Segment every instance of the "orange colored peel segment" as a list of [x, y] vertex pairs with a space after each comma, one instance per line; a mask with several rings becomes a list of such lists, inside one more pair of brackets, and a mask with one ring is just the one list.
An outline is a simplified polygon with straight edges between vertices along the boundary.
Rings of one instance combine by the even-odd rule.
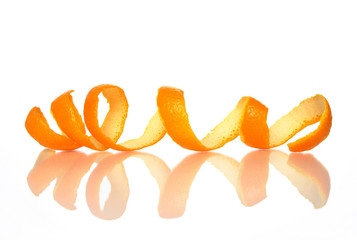
[[201, 141], [195, 135], [190, 125], [188, 115], [186, 111], [184, 96], [182, 91], [178, 89], [169, 87], [161, 87], [158, 92], [157, 101], [159, 112], [167, 132], [174, 141], [181, 146], [188, 149], [198, 151], [205, 151], [219, 148], [236, 138], [239, 134], [240, 127], [240, 123], [242, 120], [242, 113], [245, 109], [248, 99], [244, 98], [237, 104], [236, 108]]
[[240, 137], [242, 142], [249, 146], [262, 149], [266, 149], [269, 148], [269, 129], [266, 121], [267, 121], [268, 108], [261, 103], [255, 99], [247, 96], [247, 100], [245, 104], [244, 110], [242, 114], [242, 120], [240, 124]]
[[201, 141], [197, 139], [191, 128], [185, 106], [185, 103], [182, 90], [166, 87], [160, 88], [157, 100], [158, 108], [168, 134], [176, 143], [185, 148], [198, 151], [212, 150], [221, 147], [228, 142], [240, 135], [241, 141], [247, 145], [256, 148], [263, 149], [267, 149], [282, 145], [290, 139], [297, 133], [306, 127], [320, 121], [319, 127], [308, 135], [288, 144], [289, 149], [294, 152], [310, 150], [322, 142], [329, 134], [332, 123], [332, 116], [330, 107], [328, 101], [321, 95], [317, 95], [303, 101], [289, 113], [281, 118], [269, 128], [267, 124], [267, 120], [268, 108], [252, 97], [243, 97], [239, 102], [234, 110]]
[[274, 123], [269, 130], [270, 136], [270, 148], [283, 144], [304, 128], [315, 123], [320, 122], [320, 123], [317, 129], [309, 134], [293, 142], [288, 144], [289, 150], [293, 152], [297, 152], [309, 150], [321, 143], [329, 134], [332, 124], [332, 113], [328, 101], [321, 95], [316, 95], [316, 96], [306, 99], [286, 115], [284, 116]]
[[[163, 138], [166, 133], [165, 129], [162, 124], [160, 117], [157, 113], [153, 116], [144, 132], [142, 136], [136, 139], [129, 140], [121, 144], [116, 144], [123, 131], [128, 109], [128, 104], [123, 90], [117, 86], [111, 85], [100, 85], [95, 87], [88, 93], [84, 106], [84, 117], [87, 128], [95, 138], [104, 145], [113, 149], [123, 151], [142, 149], [143, 148], [154, 144]], [[109, 111], [106, 116], [102, 125], [103, 126], [99, 126], [98, 117], [98, 105], [99, 99], [98, 97], [101, 92], [108, 101], [109, 105]]]
[[98, 150], [106, 150], [107, 148], [96, 140], [96, 139], [91, 136], [86, 135], [86, 128], [81, 116], [78, 111], [73, 102], [71, 94], [74, 91], [68, 91], [58, 97], [52, 102], [51, 106], [51, 110], [52, 114], [56, 121], [60, 129], [71, 139], [82, 146], [85, 146], [91, 149]]
[[26, 119], [25, 126], [29, 134], [37, 141], [43, 146], [53, 149], [62, 150], [72, 150], [76, 149], [80, 147], [80, 145], [63, 135], [58, 134], [51, 129], [46, 119], [41, 111], [39, 107], [33, 107], [29, 113]]
[[[149, 122], [142, 136], [122, 143], [117, 143], [123, 131], [128, 112], [128, 103], [123, 90], [115, 85], [104, 84], [92, 88], [88, 94], [84, 106], [84, 123], [75, 106], [71, 95], [72, 91], [65, 92], [53, 101], [51, 107], [52, 114], [63, 134], [58, 134], [51, 130], [45, 118], [39, 108], [33, 108], [28, 115], [25, 126], [30, 135], [42, 145], [49, 148], [60, 150], [69, 150], [84, 146], [96, 150], [105, 150], [109, 148], [121, 151], [129, 151], [141, 149], [155, 144], [161, 140], [167, 132], [174, 142], [184, 148], [197, 151], [207, 151], [219, 148], [238, 137], [239, 135], [242, 142], [251, 147], [262, 149], [267, 149], [279, 146], [285, 143], [306, 127], [320, 121], [318, 128], [309, 134], [287, 145], [291, 151], [296, 152], [310, 150], [322, 142], [329, 134], [332, 123], [332, 116], [330, 107], [328, 102], [321, 94], [304, 100], [295, 108], [277, 121], [269, 128], [267, 124], [268, 108], [252, 97], [243, 97], [225, 119], [201, 140], [197, 138], [191, 127], [186, 109], [183, 90], [171, 87], [161, 87], [158, 92], [157, 99], [157, 111]], [[100, 93], [106, 98], [109, 104], [109, 110], [101, 126], [98, 120], [98, 106]], [[87, 136], [86, 130], [92, 134]]]

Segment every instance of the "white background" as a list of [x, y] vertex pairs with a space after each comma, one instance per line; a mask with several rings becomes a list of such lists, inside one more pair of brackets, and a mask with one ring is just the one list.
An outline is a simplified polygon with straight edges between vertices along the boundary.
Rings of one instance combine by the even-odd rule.
[[[39, 239], [83, 239], [196, 238], [259, 239], [263, 238], [286, 239], [356, 239], [357, 203], [356, 186], [357, 157], [354, 150], [356, 142], [356, 88], [353, 84], [357, 76], [357, 5], [355, 1], [196, 1], [8, 1], [0, 1], [0, 75], [1, 85], [0, 104], [1, 108], [0, 129], [1, 162], [0, 173], [0, 239], [21, 239], [35, 237]], [[330, 136], [311, 152], [328, 170], [331, 178], [331, 191], [329, 200], [324, 208], [317, 210], [297, 192], [287, 179], [272, 169], [268, 182], [268, 198], [252, 208], [243, 207], [234, 191], [221, 174], [208, 164], [204, 165], [192, 186], [184, 217], [169, 220], [160, 218], [157, 212], [159, 192], [155, 182], [140, 161], [128, 161], [126, 165], [131, 192], [126, 212], [117, 220], [105, 221], [92, 216], [86, 206], [84, 193], [85, 181], [80, 188], [75, 211], [65, 210], [52, 199], [53, 184], [39, 197], [35, 197], [28, 188], [26, 178], [42, 147], [27, 134], [24, 124], [27, 113], [34, 105], [41, 108], [52, 127], [57, 129], [49, 111], [51, 101], [65, 91], [73, 89], [74, 101], [81, 112], [86, 94], [92, 87], [104, 83], [116, 84], [125, 90], [130, 106], [123, 140], [139, 136], [145, 127], [149, 118], [156, 110], [155, 101], [158, 88], [165, 85], [177, 87], [185, 91], [186, 104], [192, 127], [199, 137], [203, 136], [226, 116], [243, 96], [252, 96], [269, 107], [269, 125], [304, 99], [319, 93], [324, 95], [330, 103], [333, 115], [333, 125]], [[181, 148], [166, 136], [160, 143], [143, 150], [162, 158], [171, 169], [192, 152]], [[239, 160], [252, 150], [237, 139], [216, 151]], [[287, 146], [280, 146], [280, 150], [288, 153]], [[79, 149], [90, 154], [89, 149]]]

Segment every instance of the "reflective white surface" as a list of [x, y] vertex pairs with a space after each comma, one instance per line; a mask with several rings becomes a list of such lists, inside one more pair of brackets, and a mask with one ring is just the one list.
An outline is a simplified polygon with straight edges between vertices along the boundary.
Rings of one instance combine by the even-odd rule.
[[[259, 239], [355, 239], [357, 235], [355, 224], [357, 219], [356, 168], [356, 100], [354, 83], [357, 77], [356, 66], [357, 62], [356, 3], [352, 1], [302, 1], [291, 3], [284, 1], [210, 1], [188, 1], [172, 2], [164, 1], [96, 2], [64, 1], [56, 3], [44, 1], [1, 1], [0, 6], [0, 74], [1, 84], [0, 104], [1, 108], [0, 129], [1, 158], [0, 177], [0, 239], [137, 239], [141, 238], [172, 239], [194, 238]], [[171, 219], [162, 218], [159, 211], [160, 188], [142, 160], [132, 157], [123, 162], [130, 191], [124, 213], [113, 220], [104, 220], [93, 215], [87, 203], [86, 191], [88, 182], [97, 165], [93, 164], [80, 181], [74, 210], [68, 210], [53, 199], [54, 181], [37, 197], [31, 192], [27, 178], [43, 148], [26, 133], [24, 122], [28, 112], [34, 105], [41, 108], [53, 129], [58, 130], [49, 110], [51, 101], [65, 91], [73, 89], [74, 102], [81, 113], [86, 94], [94, 85], [109, 83], [123, 87], [129, 102], [129, 114], [122, 140], [129, 139], [140, 135], [154, 112], [157, 89], [164, 84], [184, 89], [187, 109], [192, 127], [198, 136], [202, 137], [224, 118], [243, 96], [253, 96], [269, 108], [268, 120], [270, 125], [304, 99], [318, 93], [324, 95], [330, 103], [333, 116], [333, 125], [329, 137], [313, 150], [307, 152], [315, 157], [329, 174], [330, 190], [326, 205], [317, 209], [299, 191], [284, 174], [274, 167], [273, 162], [269, 164], [265, 199], [250, 207], [244, 205], [235, 188], [223, 174], [208, 162], [203, 163], [193, 180], [182, 216]], [[159, 143], [142, 151], [160, 158], [172, 172], [184, 158], [196, 153], [181, 148], [166, 135]], [[237, 139], [214, 152], [234, 159], [240, 165], [244, 156], [254, 151]], [[104, 177], [100, 192], [101, 206], [109, 193], [110, 183]], [[285, 145], [276, 149], [288, 155], [288, 150]], [[80, 151], [87, 155], [95, 152], [81, 147]], [[297, 135], [309, 132], [314, 126]]]
[[[113, 154], [106, 152], [99, 152], [87, 155], [79, 151], [62, 151], [56, 152], [49, 149], [41, 151], [32, 170], [28, 174], [27, 181], [30, 189], [35, 196], [39, 196], [53, 180], [57, 180], [53, 192], [54, 199], [62, 206], [69, 210], [76, 210], [75, 204], [77, 196], [77, 191], [83, 177], [90, 169], [93, 164], [98, 164], [90, 174], [86, 184], [85, 192], [87, 205], [94, 216], [107, 220], [113, 220], [121, 217], [126, 208], [130, 191], [128, 180], [123, 162], [127, 159], [136, 158], [142, 159], [150, 173], [157, 183], [160, 191], [160, 198], [158, 206], [159, 216], [165, 218], [180, 218], [184, 213], [191, 186], [198, 172], [204, 163], [209, 162], [218, 170], [222, 172], [235, 189], [241, 202], [244, 206], [251, 207], [262, 201], [266, 198], [266, 186], [269, 174], [269, 162], [296, 187], [300, 194], [310, 201], [316, 209], [324, 207], [329, 198], [330, 188], [330, 178], [328, 172], [324, 167], [312, 154], [298, 153], [287, 154], [277, 150], [258, 150], [248, 153], [240, 162], [228, 156], [212, 152], [204, 152], [191, 154], [183, 159], [172, 171], [163, 160], [154, 155], [136, 151]], [[107, 197], [103, 194], [102, 185], [105, 178], [111, 185], [106, 187], [109, 193]]]
[[[184, 160], [178, 159], [177, 165], [187, 165], [178, 172], [178, 167], [174, 167], [171, 174], [175, 173], [177, 181], [183, 181], [160, 190], [158, 183], [160, 177], [167, 175], [169, 169], [164, 161], [153, 155], [137, 152], [123, 162], [126, 179], [119, 167], [125, 155], [115, 154], [101, 161], [101, 166], [107, 162], [116, 162], [107, 169], [117, 180], [103, 179], [98, 193], [88, 194], [95, 184], [99, 184], [98, 173], [100, 166], [95, 163], [88, 169], [88, 156], [80, 161], [66, 158], [57, 158], [57, 165], [47, 165], [44, 172], [37, 173], [41, 180], [53, 172], [63, 176], [56, 181], [52, 181], [49, 186], [43, 185], [44, 190], [37, 198], [31, 191], [36, 184], [44, 184], [40, 180], [29, 182], [30, 167], [25, 171], [24, 167], [16, 167], [17, 171], [11, 171], [7, 174], [8, 182], [3, 184], [7, 194], [2, 200], [3, 213], [8, 217], [2, 218], [13, 236], [20, 238], [28, 235], [32, 236], [62, 238], [67, 236], [78, 237], [98, 237], [113, 238], [121, 234], [127, 237], [137, 237], [146, 235], [163, 237], [175, 233], [174, 238], [189, 236], [222, 236], [230, 238], [237, 229], [241, 230], [236, 235], [254, 239], [267, 236], [288, 237], [293, 233], [296, 238], [336, 237], [340, 234], [349, 238], [354, 232], [353, 223], [356, 211], [354, 205], [355, 193], [349, 188], [355, 179], [352, 174], [354, 169], [342, 168], [338, 162], [339, 154], [332, 154], [329, 161], [318, 158], [323, 175], [310, 175], [303, 171], [298, 172], [294, 164], [287, 164], [287, 154], [281, 151], [273, 150], [280, 156], [270, 157], [270, 163], [256, 156], [247, 160], [248, 156], [262, 151], [251, 151], [247, 154], [239, 154], [241, 159], [234, 158], [218, 153], [209, 153], [212, 158], [206, 160], [205, 153], [190, 154]], [[241, 175], [243, 171], [250, 176], [253, 183], [247, 184], [245, 191], [252, 191], [258, 202], [249, 207], [243, 200], [245, 195], [236, 194], [243, 186], [234, 187], [234, 182], [229, 182], [229, 176], [234, 179], [234, 174]], [[69, 189], [70, 197], [76, 188], [68, 179], [78, 179], [74, 172], [83, 172], [83, 163], [88, 171], [82, 178], [78, 188], [74, 209], [65, 205], [68, 195], [56, 195], [54, 190], [60, 191], [60, 187]], [[311, 194], [302, 193], [303, 189], [316, 188], [322, 185], [327, 185], [331, 179], [331, 190], [320, 191], [314, 198]], [[263, 174], [255, 175], [251, 173], [252, 169], [259, 173], [268, 171], [265, 199], [262, 187], [256, 187], [255, 180], [265, 178]], [[197, 173], [189, 190], [185, 189], [185, 181], [192, 171]], [[315, 199], [319, 201], [325, 197], [326, 204], [315, 209], [313, 205]], [[169, 200], [183, 202], [183, 211], [177, 210], [177, 204], [171, 205]], [[156, 182], [153, 175], [159, 164], [164, 165], [165, 172], [156, 172]], [[161, 199], [163, 191], [169, 191], [172, 199]], [[232, 167], [226, 169], [226, 177], [214, 166], [218, 164], [223, 171], [227, 165]], [[243, 163], [247, 166], [249, 161], [253, 162], [253, 168], [241, 170]], [[151, 175], [149, 170], [146, 156], [152, 157]], [[304, 153], [305, 160], [312, 156], [317, 159], [318, 154]], [[34, 164], [36, 159], [28, 160], [22, 166]], [[104, 203], [108, 195], [111, 200], [104, 208]], [[63, 169], [64, 161], [73, 161]], [[15, 162], [19, 165], [22, 160], [16, 158]], [[55, 174], [46, 179], [55, 180]], [[59, 153], [66, 156], [73, 153]], [[32, 171], [41, 166], [40, 162]], [[291, 170], [283, 170], [285, 165]], [[20, 233], [16, 228], [23, 229]], [[137, 157], [141, 154], [142, 160]], [[185, 191], [188, 198], [186, 202]]]

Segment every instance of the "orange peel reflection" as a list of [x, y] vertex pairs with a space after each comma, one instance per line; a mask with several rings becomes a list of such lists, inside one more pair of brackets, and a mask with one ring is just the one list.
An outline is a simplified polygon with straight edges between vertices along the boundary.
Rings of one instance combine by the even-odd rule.
[[[39, 108], [35, 106], [29, 113], [25, 122], [25, 126], [28, 132], [38, 143], [48, 148], [60, 150], [72, 150], [84, 146], [95, 150], [102, 151], [109, 148], [121, 151], [129, 151], [141, 149], [155, 144], [161, 140], [167, 132], [174, 142], [184, 148], [197, 151], [207, 151], [219, 148], [240, 136], [241, 141], [251, 147], [262, 149], [269, 149], [285, 143], [306, 127], [319, 122], [318, 128], [305, 136], [293, 142], [288, 144], [289, 150], [295, 152], [310, 150], [320, 144], [329, 134], [332, 123], [332, 113], [328, 102], [325, 97], [319, 94], [304, 100], [300, 104], [278, 120], [269, 128], [267, 122], [268, 108], [252, 97], [243, 97], [223, 121], [201, 140], [197, 138], [191, 127], [186, 109], [183, 91], [172, 87], [159, 87], [157, 98], [157, 111], [149, 122], [142, 136], [138, 138], [126, 141], [120, 144], [117, 143], [123, 131], [128, 112], [128, 103], [123, 90], [115, 85], [103, 84], [92, 88], [87, 95], [84, 106], [83, 120], [73, 102], [71, 94], [74, 91], [67, 91], [55, 99], [50, 106], [52, 114], [63, 134], [59, 134], [53, 131]], [[101, 126], [98, 121], [98, 106], [100, 93], [106, 98], [109, 104], [109, 110]], [[87, 128], [91, 135], [87, 135]]]
[[[92, 213], [96, 216], [103, 219], [114, 219], [119, 217], [124, 213], [129, 195], [129, 186], [124, 167], [123, 168], [122, 162], [126, 159], [132, 157], [138, 158], [143, 160], [150, 173], [155, 179], [161, 191], [166, 182], [166, 180], [171, 171], [161, 159], [153, 155], [139, 152], [130, 152], [126, 153], [120, 153], [107, 158], [103, 161], [94, 169], [87, 182], [86, 197], [88, 206]], [[102, 211], [100, 208], [100, 203], [99, 199], [100, 185], [106, 175], [111, 185], [111, 191]]]
[[319, 208], [323, 207], [326, 203], [328, 199], [330, 191], [330, 178], [328, 172], [325, 168], [313, 155], [309, 154], [293, 153], [288, 156], [288, 155], [279, 151], [272, 151], [270, 161], [273, 166], [281, 173], [288, 178], [290, 182], [294, 185], [301, 194], [313, 204], [315, 208]]
[[199, 153], [188, 156], [175, 167], [167, 181], [165, 188], [160, 198], [159, 207], [159, 213], [161, 217], [168, 218], [174, 218], [182, 216], [184, 212], [191, 185], [196, 175], [203, 163], [209, 162], [216, 168], [223, 173], [226, 178], [234, 187], [243, 205], [247, 206], [251, 206], [263, 200], [266, 196], [266, 191], [265, 189], [268, 176], [269, 151], [253, 151], [245, 156], [240, 164], [234, 159], [224, 155], [216, 153]]
[[[86, 196], [87, 204], [92, 214], [100, 218], [109, 220], [114, 219], [120, 217], [124, 213], [129, 195], [129, 189], [128, 180], [121, 159], [119, 159], [114, 155], [109, 157], [104, 160], [94, 169], [89, 178], [86, 187]], [[111, 185], [111, 191], [105, 203], [103, 209], [101, 209], [100, 204], [100, 186], [105, 176], [107, 177]]]
[[269, 172], [269, 162], [273, 164], [283, 175], [287, 177], [303, 196], [309, 200], [316, 208], [322, 208], [326, 203], [329, 195], [330, 187], [330, 179], [327, 170], [311, 154], [293, 153], [289, 155], [277, 150], [257, 150], [249, 153], [244, 157], [240, 163], [233, 159], [224, 155], [215, 153], [199, 153], [193, 154], [187, 157], [174, 168], [167, 181], [164, 191], [161, 193], [159, 205], [159, 213], [161, 217], [168, 218], [176, 218], [182, 216], [185, 211], [186, 203], [188, 198], [191, 185], [197, 173], [204, 162], [209, 162], [224, 174], [227, 179], [234, 187], [243, 205], [248, 206], [252, 206], [260, 202], [266, 198], [266, 188]]
[[[90, 169], [93, 163], [98, 163], [89, 176], [86, 186], [86, 201], [91, 213], [97, 217], [108, 220], [119, 218], [125, 211], [129, 195], [129, 185], [124, 166], [123, 161], [129, 158], [138, 158], [142, 160], [157, 183], [160, 191], [160, 196], [158, 206], [159, 215], [164, 218], [177, 218], [184, 214], [192, 183], [201, 167], [205, 162], [209, 162], [224, 175], [234, 188], [243, 206], [253, 206], [266, 198], [266, 186], [268, 179], [270, 163], [296, 187], [299, 193], [311, 202], [316, 209], [324, 206], [328, 200], [330, 189], [330, 177], [323, 165], [311, 154], [294, 153], [288, 154], [275, 150], [256, 150], [245, 155], [241, 162], [224, 155], [212, 152], [202, 152], [189, 155], [184, 159], [171, 171], [163, 160], [153, 155], [140, 152], [126, 152], [115, 154], [107, 152], [97, 152], [89, 155], [76, 151], [62, 152], [56, 153], [52, 150], [45, 149], [40, 154], [33, 168], [28, 175], [28, 185], [32, 192], [37, 196], [46, 189], [53, 180], [58, 179], [53, 192], [54, 198], [60, 205], [71, 210], [75, 209], [75, 203], [77, 195], [77, 190], [83, 177]], [[105, 176], [110, 181], [111, 191], [102, 209], [100, 205], [100, 188]]]
[[240, 199], [245, 206], [253, 206], [261, 201], [266, 198], [266, 186], [269, 174], [269, 161], [270, 151], [253, 151], [244, 156], [241, 162], [238, 177], [238, 186], [236, 189]]
[[84, 157], [85, 155], [84, 153], [76, 151], [74, 152], [65, 152], [55, 153], [55, 151], [49, 149], [45, 149], [40, 153], [35, 165], [29, 174], [27, 178], [28, 184], [32, 192], [37, 196], [43, 192], [51, 182], [55, 179], [60, 179], [79, 159]]
[[94, 162], [99, 162], [103, 159], [111, 155], [109, 152], [97, 152], [99, 153], [94, 153], [88, 156], [78, 159], [74, 165], [65, 173], [57, 183], [54, 192], [54, 198], [59, 204], [68, 209], [76, 209], [75, 204], [77, 196], [77, 190], [84, 175], [89, 171], [91, 167]]
[[236, 160], [220, 154], [208, 152], [210, 153], [198, 153], [190, 155], [180, 162], [173, 170], [166, 183], [165, 187], [160, 196], [159, 206], [158, 210], [161, 217], [166, 218], [174, 218], [182, 216], [185, 210], [186, 205], [191, 185], [202, 164], [209, 160], [216, 168], [222, 171], [228, 180], [232, 183], [235, 188], [238, 188], [236, 178], [239, 171], [239, 164]]

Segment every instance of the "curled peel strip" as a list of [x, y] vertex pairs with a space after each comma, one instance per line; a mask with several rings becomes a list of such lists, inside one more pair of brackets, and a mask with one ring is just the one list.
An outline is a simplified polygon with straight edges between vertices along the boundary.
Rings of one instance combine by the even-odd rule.
[[[267, 124], [268, 108], [252, 97], [243, 97], [223, 121], [201, 140], [197, 138], [191, 127], [185, 105], [184, 95], [182, 90], [170, 87], [161, 87], [158, 92], [157, 99], [157, 111], [149, 122], [142, 136], [119, 144], [117, 143], [123, 131], [129, 105], [123, 90], [115, 85], [99, 85], [90, 90], [85, 101], [83, 119], [74, 105], [71, 94], [73, 91], [66, 92], [54, 100], [51, 105], [52, 114], [63, 134], [59, 134], [51, 130], [40, 109], [35, 107], [29, 112], [25, 124], [28, 133], [43, 146], [53, 149], [62, 150], [72, 150], [83, 146], [100, 151], [110, 148], [120, 151], [129, 151], [141, 149], [152, 145], [160, 141], [167, 132], [174, 142], [184, 148], [197, 151], [206, 151], [219, 148], [240, 136], [242, 142], [251, 147], [262, 149], [267, 149], [279, 146], [285, 143], [304, 128], [320, 121], [318, 128], [309, 134], [293, 142], [288, 144], [289, 150], [295, 152], [310, 150], [322, 142], [329, 134], [332, 123], [332, 115], [328, 101], [320, 94], [304, 100], [296, 107], [277, 121], [269, 128]], [[101, 126], [98, 121], [98, 96], [102, 93], [109, 103], [109, 110]], [[86, 134], [86, 127], [91, 134], [90, 136]]]

